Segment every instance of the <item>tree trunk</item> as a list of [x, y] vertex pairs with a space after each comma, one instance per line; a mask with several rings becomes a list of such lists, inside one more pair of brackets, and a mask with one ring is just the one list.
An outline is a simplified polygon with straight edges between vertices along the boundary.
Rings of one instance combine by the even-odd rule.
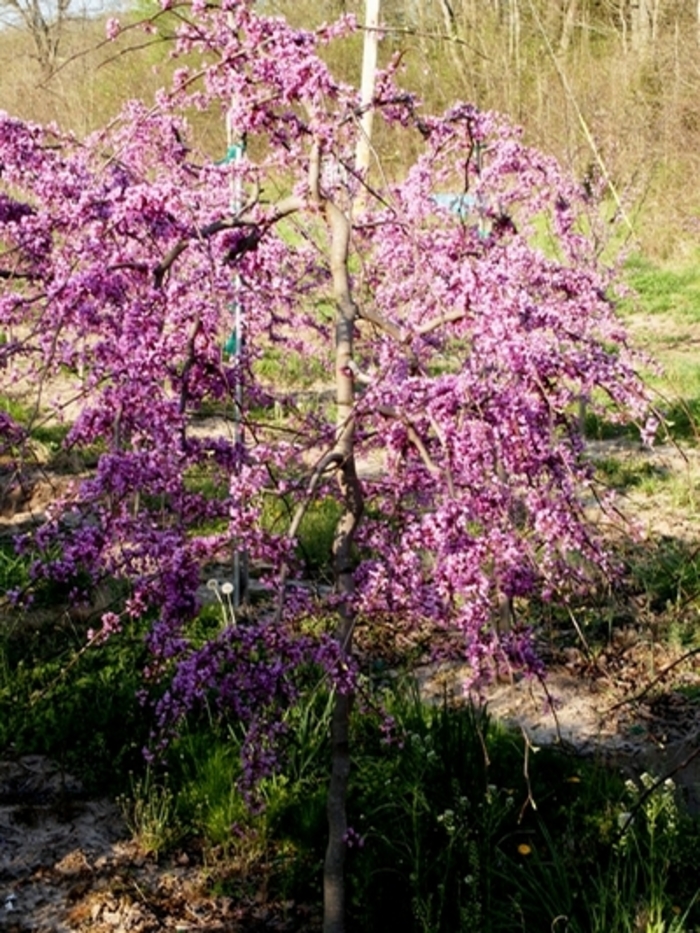
[[648, 48], [651, 42], [652, 34], [652, 13], [651, 0], [632, 0], [630, 11], [630, 31], [632, 48], [638, 51], [642, 51]]
[[370, 163], [373, 111], [372, 102], [374, 94], [375, 76], [377, 63], [379, 12], [380, 0], [367, 0], [365, 26], [367, 31], [365, 36], [361, 88], [361, 102], [363, 110], [360, 125], [360, 134], [357, 146], [356, 161], [356, 169], [366, 179]]
[[[354, 455], [354, 384], [351, 366], [353, 362], [353, 339], [356, 310], [351, 293], [348, 266], [350, 223], [347, 215], [336, 204], [328, 202], [326, 209], [331, 231], [331, 266], [336, 304], [336, 361], [337, 421], [335, 450], [341, 458], [338, 476], [343, 511], [336, 529], [333, 546], [336, 589], [340, 599], [336, 635], [343, 665], [349, 662], [352, 653], [354, 576], [352, 548], [355, 532], [363, 512], [363, 496], [356, 470]], [[345, 933], [345, 880], [344, 876], [347, 825], [346, 802], [350, 765], [349, 736], [350, 716], [354, 694], [337, 691], [335, 699], [331, 730], [331, 775], [327, 804], [329, 835], [324, 865], [324, 933]]]
[[578, 0], [569, 0], [565, 8], [559, 43], [559, 51], [562, 55], [566, 54], [571, 46], [578, 13]]
[[[333, 556], [336, 593], [340, 597], [336, 635], [343, 665], [350, 663], [355, 615], [353, 603], [354, 589], [353, 545], [355, 533], [363, 512], [363, 492], [357, 475], [354, 452], [355, 425], [354, 416], [354, 333], [357, 310], [352, 295], [348, 264], [351, 232], [352, 197], [344, 208], [331, 201], [326, 202], [326, 213], [331, 235], [330, 263], [336, 309], [335, 362], [337, 412], [334, 453], [339, 455], [338, 482], [343, 511], [337, 525], [333, 543]], [[324, 863], [324, 933], [345, 933], [345, 862], [347, 843], [347, 791], [351, 764], [349, 732], [354, 693], [336, 690], [331, 727], [331, 774], [327, 802], [329, 834]], [[364, 109], [356, 153], [356, 169], [364, 175], [368, 172], [371, 149], [372, 109], [368, 106], [373, 99], [377, 56], [377, 34], [380, 0], [366, 0], [366, 23], [368, 30], [365, 36], [361, 96]]]

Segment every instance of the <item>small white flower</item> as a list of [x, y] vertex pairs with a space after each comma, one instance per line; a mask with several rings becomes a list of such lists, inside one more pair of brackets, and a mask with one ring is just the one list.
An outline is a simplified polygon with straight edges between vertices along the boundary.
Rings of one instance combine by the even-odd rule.
[[621, 831], [625, 831], [627, 829], [634, 823], [634, 819], [629, 811], [623, 811], [618, 814], [618, 827]]
[[227, 581], [221, 585], [221, 591], [225, 596], [229, 596], [234, 592], [234, 587], [232, 583]]
[[212, 578], [207, 581], [206, 585], [207, 589], [213, 592], [218, 592], [219, 586], [217, 579]]

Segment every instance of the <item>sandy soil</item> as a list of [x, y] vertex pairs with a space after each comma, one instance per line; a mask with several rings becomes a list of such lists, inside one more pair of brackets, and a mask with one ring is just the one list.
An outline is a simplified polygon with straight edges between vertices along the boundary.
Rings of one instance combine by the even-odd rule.
[[113, 801], [85, 799], [78, 782], [59, 771], [55, 764], [41, 756], [28, 756], [0, 763], [0, 930], [4, 933], [116, 933], [154, 933], [160, 931], [223, 933], [266, 931], [281, 933], [302, 929], [291, 905], [234, 901], [225, 897], [212, 898], [207, 892], [202, 866], [190, 863], [188, 854], [182, 852], [172, 861], [160, 864], [144, 855], [130, 838], [119, 808]]

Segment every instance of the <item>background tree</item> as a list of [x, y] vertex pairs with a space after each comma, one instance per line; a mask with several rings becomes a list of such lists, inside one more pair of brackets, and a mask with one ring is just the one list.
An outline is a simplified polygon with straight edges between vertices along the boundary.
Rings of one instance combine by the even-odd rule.
[[44, 78], [50, 77], [56, 66], [58, 59], [58, 52], [69, 15], [71, 0], [1, 0], [0, 12], [5, 22], [12, 26], [21, 25], [31, 37], [36, 58]]
[[[348, 833], [345, 805], [350, 759], [348, 724], [358, 673], [354, 642], [387, 619], [432, 632], [433, 650], [460, 656], [476, 681], [505, 666], [539, 669], [528, 630], [494, 625], [501, 604], [583, 587], [606, 556], [584, 513], [593, 478], [576, 417], [582, 399], [595, 410], [642, 413], [645, 403], [612, 302], [615, 281], [598, 260], [596, 209], [587, 192], [562, 174], [555, 161], [528, 148], [509, 124], [462, 102], [433, 117], [397, 82], [398, 58], [378, 73], [373, 103], [382, 134], [417, 158], [393, 180], [375, 163], [369, 176], [355, 165], [362, 102], [358, 90], [336, 78], [319, 53], [354, 35], [351, 16], [309, 32], [258, 13], [253, 2], [231, 0], [222, 7], [166, 4], [178, 22], [174, 53], [184, 62], [153, 106], [132, 100], [118, 119], [84, 140], [4, 116], [0, 122], [0, 323], [6, 336], [0, 350], [4, 394], [36, 388], [34, 415], [67, 420], [66, 449], [93, 451], [97, 467], [50, 510], [45, 524], [21, 543], [34, 556], [33, 579], [58, 581], [77, 601], [102, 580], [120, 580], [129, 589], [123, 603], [104, 614], [96, 643], [131, 618], [151, 618], [149, 678], [169, 684], [156, 703], [155, 749], [198, 704], [206, 703], [248, 730], [242, 784], [252, 792], [260, 775], [272, 769], [285, 724], [280, 712], [308, 682], [310, 663], [322, 670], [336, 694], [324, 892], [326, 933], [344, 929], [343, 866]], [[267, 597], [204, 639], [195, 625], [207, 564], [228, 559], [243, 550]], [[296, 545], [302, 516], [318, 501], [330, 503], [337, 517], [329, 566], [334, 585], [329, 595], [310, 581]], [[245, 158], [216, 163], [196, 149], [185, 115], [211, 109], [247, 144]], [[280, 347], [287, 365], [316, 366], [334, 387], [334, 404], [307, 406], [284, 388], [284, 368], [265, 380], [268, 359]], [[26, 464], [30, 428], [2, 415], [4, 456]], [[235, 303], [245, 308], [245, 340], [232, 358], [224, 350]]]

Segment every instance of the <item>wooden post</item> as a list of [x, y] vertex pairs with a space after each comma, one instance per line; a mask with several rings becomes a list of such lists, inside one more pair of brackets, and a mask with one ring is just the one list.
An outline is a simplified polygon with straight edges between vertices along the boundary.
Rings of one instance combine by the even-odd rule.
[[365, 32], [364, 39], [361, 90], [361, 96], [362, 114], [360, 124], [360, 134], [356, 149], [356, 167], [358, 172], [366, 178], [370, 163], [373, 114], [372, 102], [374, 93], [378, 51], [378, 33], [380, 0], [366, 0]]

